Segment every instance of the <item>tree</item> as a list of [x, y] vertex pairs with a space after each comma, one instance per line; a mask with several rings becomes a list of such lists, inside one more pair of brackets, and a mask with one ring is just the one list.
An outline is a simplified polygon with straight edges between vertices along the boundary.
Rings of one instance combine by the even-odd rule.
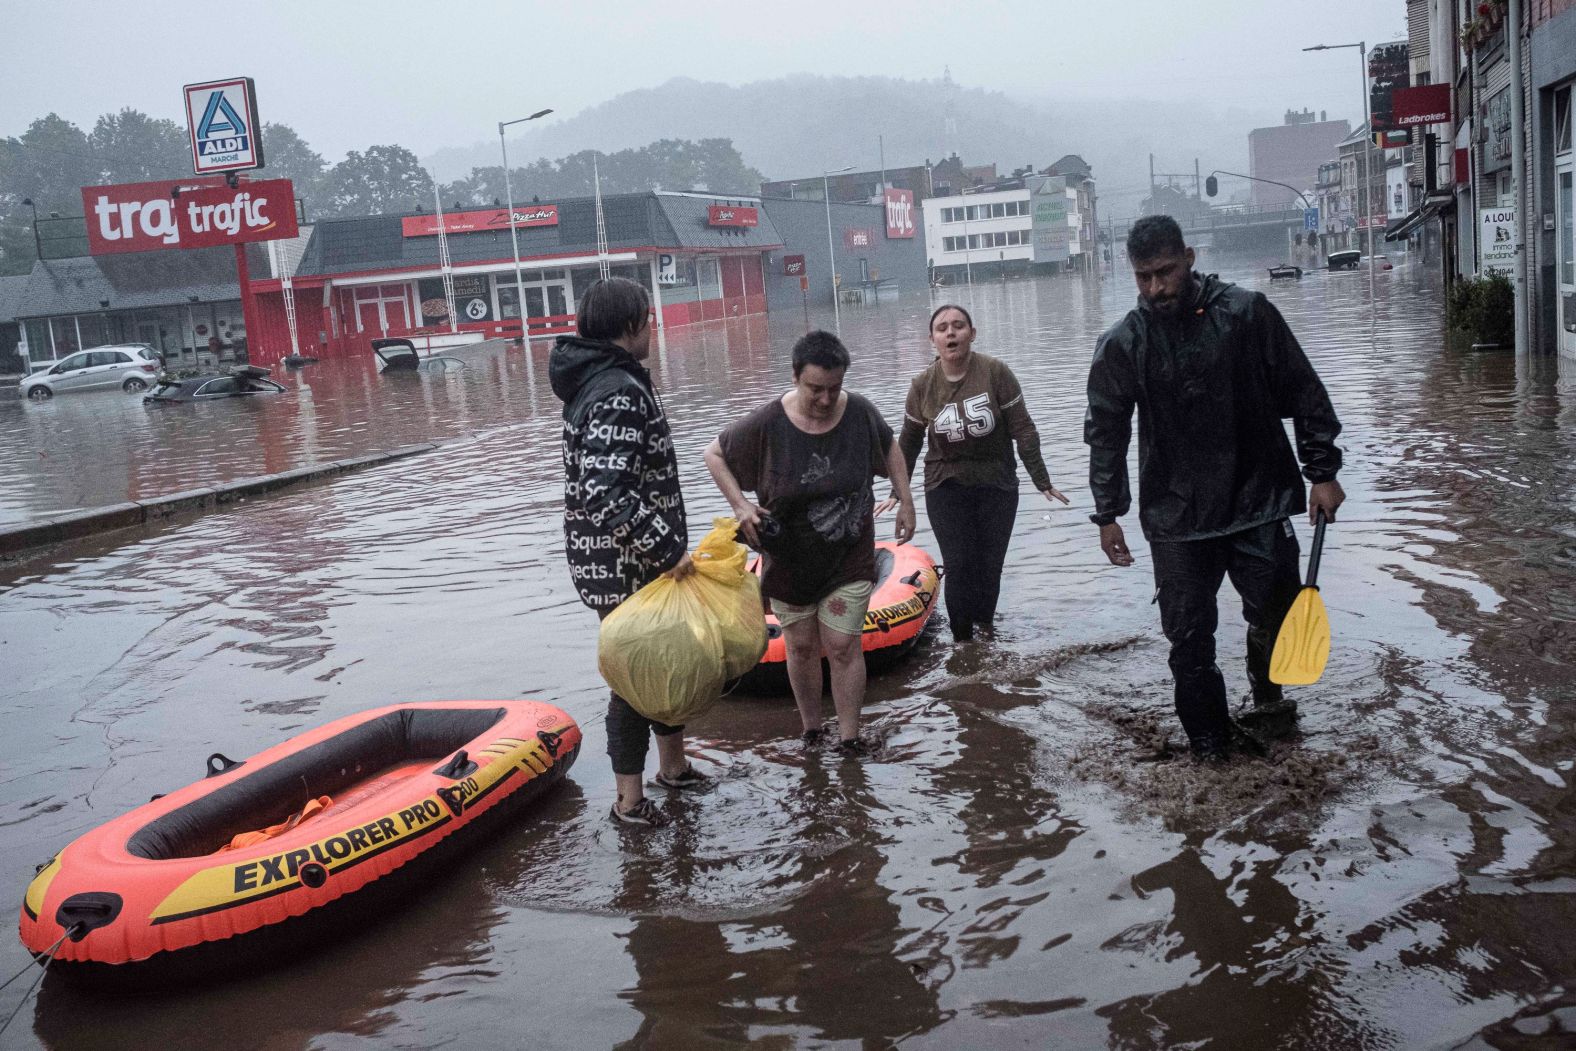
[[[80, 187], [99, 183], [100, 173], [86, 135], [73, 124], [52, 113], [33, 122], [22, 136], [0, 139], [0, 271], [9, 274], [28, 273], [35, 258], [31, 208], [20, 203], [30, 198], [43, 218], [54, 212], [66, 217], [81, 215]], [[57, 224], [49, 224], [46, 235], [60, 232]]]
[[363, 153], [352, 151], [328, 172], [325, 214], [332, 217], [407, 212], [419, 205], [425, 205], [434, 183], [411, 150], [395, 145], [376, 145]]
[[190, 143], [185, 131], [170, 120], [156, 120], [137, 110], [125, 108], [116, 114], [100, 116], [88, 140], [102, 183], [129, 183], [182, 178], [193, 176]]
[[257, 173], [258, 177], [292, 179], [296, 196], [306, 201], [309, 215], [327, 208], [327, 163], [322, 155], [313, 150], [291, 127], [283, 124], [268, 123], [263, 126], [263, 140], [266, 168]]

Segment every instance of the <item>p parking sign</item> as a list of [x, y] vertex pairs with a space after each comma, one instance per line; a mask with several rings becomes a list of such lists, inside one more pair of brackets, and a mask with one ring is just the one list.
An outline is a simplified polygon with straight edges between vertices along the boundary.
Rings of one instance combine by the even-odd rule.
[[1319, 209], [1315, 207], [1305, 209], [1304, 218], [1304, 229], [1308, 231], [1317, 231], [1319, 227]]
[[200, 176], [264, 167], [264, 160], [253, 78], [233, 78], [226, 80], [184, 86], [184, 91], [195, 173]]

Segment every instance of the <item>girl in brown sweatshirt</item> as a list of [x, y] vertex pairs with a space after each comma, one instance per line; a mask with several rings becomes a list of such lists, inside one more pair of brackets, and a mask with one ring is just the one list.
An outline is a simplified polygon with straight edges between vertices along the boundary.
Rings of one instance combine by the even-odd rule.
[[899, 442], [910, 476], [923, 448], [927, 513], [947, 570], [946, 605], [955, 641], [971, 640], [975, 625], [989, 627], [996, 611], [1001, 575], [1018, 504], [1018, 483], [1013, 445], [1036, 489], [1052, 500], [1069, 501], [1052, 484], [1040, 452], [1038, 432], [1026, 408], [1020, 384], [1007, 364], [973, 349], [976, 332], [966, 309], [946, 304], [932, 313], [928, 334], [938, 358], [913, 380], [907, 397]]

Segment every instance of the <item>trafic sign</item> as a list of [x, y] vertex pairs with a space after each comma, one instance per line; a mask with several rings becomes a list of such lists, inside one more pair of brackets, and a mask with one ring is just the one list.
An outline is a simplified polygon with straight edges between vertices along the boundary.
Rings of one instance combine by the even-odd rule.
[[1313, 207], [1305, 209], [1304, 218], [1304, 229], [1310, 231], [1315, 231], [1319, 229], [1319, 221], [1320, 213], [1318, 207]]
[[90, 252], [95, 255], [177, 248], [189, 249], [295, 237], [299, 234], [292, 180], [276, 179], [242, 183], [233, 188], [223, 185], [223, 180], [205, 180], [216, 185], [183, 186], [180, 182], [155, 182], [81, 188]]

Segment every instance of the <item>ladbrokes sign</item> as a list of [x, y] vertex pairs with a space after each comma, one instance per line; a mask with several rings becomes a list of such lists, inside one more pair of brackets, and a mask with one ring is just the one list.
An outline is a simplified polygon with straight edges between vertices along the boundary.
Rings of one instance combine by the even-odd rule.
[[299, 233], [292, 182], [288, 178], [242, 183], [233, 188], [222, 185], [175, 191], [183, 183], [167, 181], [83, 188], [81, 192], [91, 255], [180, 248], [189, 249], [295, 237]]

